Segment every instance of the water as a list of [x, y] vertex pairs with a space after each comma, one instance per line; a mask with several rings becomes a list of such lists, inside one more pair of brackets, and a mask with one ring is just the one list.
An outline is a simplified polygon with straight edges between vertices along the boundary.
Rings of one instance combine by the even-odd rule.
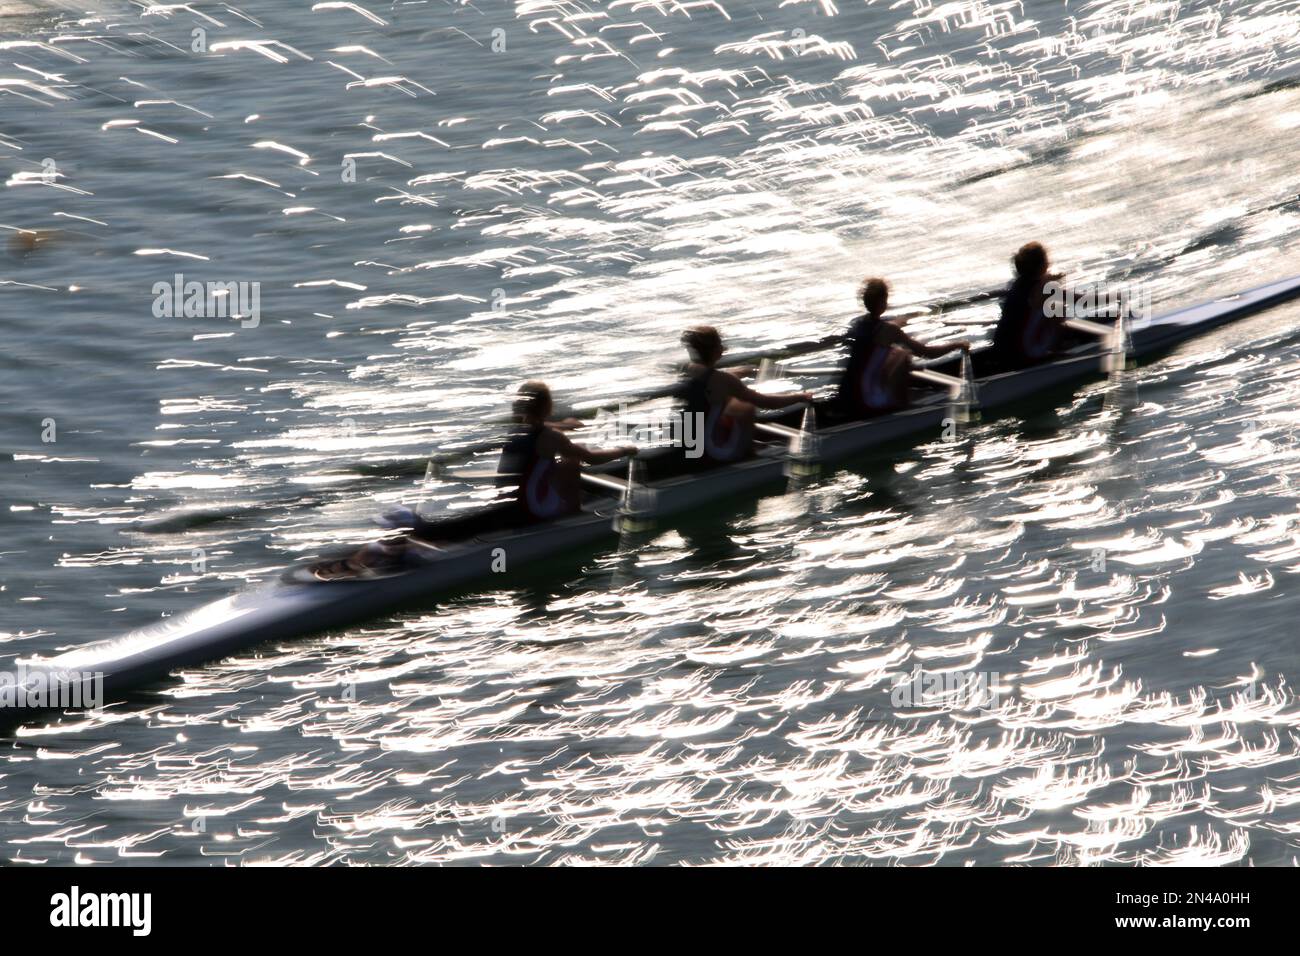
[[[29, 0], [0, 6], [0, 228], [47, 231], [31, 252], [14, 243], [0, 261], [0, 521], [0, 658], [51, 652], [132, 629], [254, 582], [334, 543], [365, 540], [373, 512], [411, 497], [429, 450], [483, 439], [519, 380], [545, 378], [565, 403], [615, 399], [668, 382], [682, 326], [712, 320], [737, 352], [825, 334], [845, 324], [863, 273], [889, 276], [897, 305], [955, 302], [1004, 283], [1014, 247], [1038, 237], [1073, 277], [1146, 282], [1158, 311], [1299, 272], [1297, 11], [1281, 3], [795, 4], [406, 3], [317, 9], [278, 2], [163, 8], [108, 3], [89, 15]], [[110, 711], [53, 729], [30, 728], [0, 749], [0, 838], [8, 861], [217, 863], [1216, 863], [1293, 864], [1299, 837], [1293, 623], [1300, 540], [1295, 474], [1300, 310], [1290, 306], [1192, 342], [1117, 388], [1089, 385], [1059, 406], [986, 421], [961, 438], [878, 454], [797, 488], [746, 497], [632, 540], [348, 632], [266, 647], [180, 675]], [[260, 320], [156, 317], [155, 283], [185, 280], [259, 283]], [[985, 335], [993, 306], [976, 302], [913, 320], [913, 333]], [[923, 676], [980, 674], [996, 703], [905, 696]], [[449, 479], [433, 495], [445, 509], [481, 499], [483, 488]]]

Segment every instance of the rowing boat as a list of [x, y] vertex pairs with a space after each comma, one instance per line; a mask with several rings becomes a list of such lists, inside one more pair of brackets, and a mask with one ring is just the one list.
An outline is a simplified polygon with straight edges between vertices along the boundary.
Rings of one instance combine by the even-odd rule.
[[[292, 574], [270, 584], [247, 590], [109, 641], [92, 644], [50, 658], [21, 661], [25, 684], [56, 687], [91, 673], [102, 677], [102, 696], [111, 699], [181, 668], [217, 659], [253, 645], [355, 624], [461, 585], [489, 582], [551, 557], [616, 535], [620, 491], [627, 485], [608, 474], [593, 476], [602, 493], [592, 494], [579, 514], [542, 524], [520, 527], [465, 523], [457, 539], [428, 549], [401, 571], [384, 576], [326, 582], [306, 581]], [[1185, 340], [1300, 296], [1300, 275], [1231, 296], [1132, 323], [1129, 330], [1133, 360], [1152, 357]], [[789, 463], [783, 444], [768, 443], [754, 458], [741, 463], [650, 480], [656, 517], [676, 514], [782, 480]], [[1100, 376], [1108, 353], [1105, 345], [1096, 342], [1075, 346], [1053, 361], [1013, 372], [987, 372], [988, 353], [978, 349], [972, 356], [981, 407], [987, 411], [1015, 403], [1057, 387]], [[934, 392], [905, 410], [864, 421], [831, 424], [818, 432], [820, 458], [825, 461], [845, 460], [882, 445], [927, 434], [938, 435], [952, 411], [948, 395]], [[0, 688], [0, 719], [21, 720], [33, 712], [13, 707], [18, 695]]]

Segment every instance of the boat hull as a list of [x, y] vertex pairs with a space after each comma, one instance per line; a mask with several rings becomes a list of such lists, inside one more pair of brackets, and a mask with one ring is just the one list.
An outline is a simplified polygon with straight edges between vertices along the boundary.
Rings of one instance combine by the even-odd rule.
[[[103, 699], [112, 699], [179, 669], [223, 657], [250, 646], [332, 628], [346, 627], [456, 587], [486, 581], [575, 548], [616, 536], [614, 502], [599, 499], [578, 515], [534, 527], [497, 531], [440, 549], [433, 557], [393, 576], [325, 583], [278, 582], [243, 592], [118, 638], [45, 659], [21, 662], [26, 688], [65, 689], [88, 673], [100, 676]], [[1183, 341], [1279, 303], [1300, 297], [1300, 276], [1262, 286], [1242, 294], [1172, 312], [1131, 328], [1132, 354], [1137, 360], [1154, 356]], [[787, 464], [780, 448], [772, 446], [747, 462], [653, 482], [657, 515], [679, 514], [781, 480]], [[891, 442], [928, 435], [939, 436], [952, 412], [947, 397], [933, 394], [907, 410], [872, 420], [833, 425], [819, 431], [821, 455], [826, 460], [843, 460]], [[1055, 361], [1027, 369], [985, 376], [978, 380], [981, 407], [988, 411], [1012, 405], [1049, 390], [1099, 376], [1105, 356], [1097, 344], [1079, 346]], [[16, 685], [0, 688], [0, 722], [11, 723], [29, 718], [38, 710], [64, 709], [60, 703], [45, 708], [15, 707], [23, 692]]]

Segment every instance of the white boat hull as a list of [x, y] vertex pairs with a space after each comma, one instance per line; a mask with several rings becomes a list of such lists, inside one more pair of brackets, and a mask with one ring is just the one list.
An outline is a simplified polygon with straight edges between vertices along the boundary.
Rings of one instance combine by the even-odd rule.
[[[350, 625], [459, 586], [486, 581], [569, 550], [614, 537], [615, 504], [612, 499], [593, 502], [582, 514], [533, 527], [496, 532], [444, 548], [437, 556], [409, 570], [387, 577], [319, 584], [276, 583], [240, 593], [118, 638], [47, 659], [22, 662], [31, 680], [55, 685], [91, 673], [102, 676], [104, 695], [112, 698], [179, 668], [215, 659], [255, 644]], [[1132, 328], [1133, 356], [1140, 359], [1161, 352], [1181, 341], [1300, 295], [1300, 276], [1263, 286], [1236, 296], [1172, 312]], [[774, 446], [750, 461], [653, 483], [658, 515], [676, 514], [781, 480], [786, 468], [785, 456]], [[910, 409], [873, 420], [831, 426], [820, 431], [821, 456], [827, 460], [843, 460], [897, 440], [939, 434], [951, 412], [947, 398], [935, 396]], [[1101, 373], [1102, 354], [1099, 346], [1081, 346], [1061, 359], [1032, 368], [979, 379], [981, 406], [989, 411]], [[13, 708], [16, 690], [0, 688], [0, 718], [23, 719], [33, 711]]]

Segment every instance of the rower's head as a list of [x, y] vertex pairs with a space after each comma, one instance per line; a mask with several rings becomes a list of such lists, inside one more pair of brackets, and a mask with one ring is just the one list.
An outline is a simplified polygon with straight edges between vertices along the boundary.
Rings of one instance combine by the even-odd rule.
[[547, 385], [540, 381], [532, 380], [524, 383], [520, 386], [513, 404], [513, 412], [517, 420], [525, 422], [544, 422], [554, 409], [551, 393]]
[[1039, 279], [1046, 274], [1049, 264], [1048, 254], [1043, 245], [1037, 242], [1031, 242], [1022, 246], [1013, 257], [1013, 263], [1017, 276], [1022, 279], [1031, 280]]
[[716, 363], [721, 357], [724, 351], [721, 338], [716, 328], [709, 326], [696, 326], [683, 333], [681, 340], [694, 362], [710, 366]]
[[889, 286], [885, 279], [872, 277], [864, 280], [859, 291], [862, 303], [867, 313], [877, 318], [885, 313], [888, 303]]

